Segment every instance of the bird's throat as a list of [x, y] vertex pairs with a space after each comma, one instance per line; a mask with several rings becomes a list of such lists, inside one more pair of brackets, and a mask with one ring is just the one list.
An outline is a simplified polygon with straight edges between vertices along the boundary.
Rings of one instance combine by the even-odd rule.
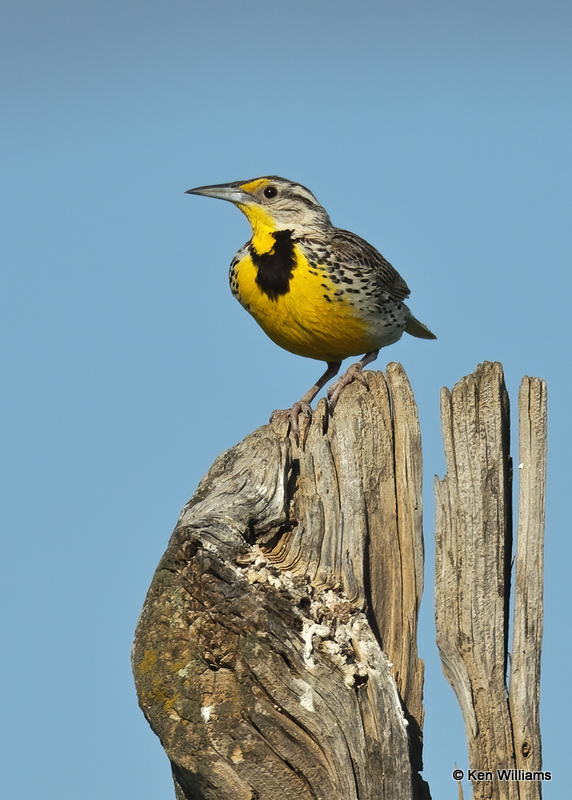
[[276, 231], [276, 225], [272, 217], [261, 208], [255, 205], [237, 204], [240, 210], [245, 214], [251, 225], [253, 232], [252, 243], [258, 253], [268, 253], [275, 247], [275, 240], [274, 235]]

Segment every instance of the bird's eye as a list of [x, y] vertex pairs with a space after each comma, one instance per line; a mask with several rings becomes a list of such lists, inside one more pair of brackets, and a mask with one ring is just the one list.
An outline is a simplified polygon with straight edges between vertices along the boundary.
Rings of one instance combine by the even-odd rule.
[[274, 198], [277, 194], [277, 189], [273, 186], [267, 186], [264, 190], [263, 192], [264, 196], [268, 199]]

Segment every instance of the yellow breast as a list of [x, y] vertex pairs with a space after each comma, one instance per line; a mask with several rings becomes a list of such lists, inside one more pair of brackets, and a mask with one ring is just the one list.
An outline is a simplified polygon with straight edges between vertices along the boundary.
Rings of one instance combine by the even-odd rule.
[[357, 308], [340, 291], [340, 287], [329, 279], [319, 267], [313, 269], [298, 245], [294, 245], [295, 264], [286, 292], [273, 297], [263, 291], [256, 281], [258, 270], [249, 254], [245, 255], [234, 268], [234, 291], [241, 304], [247, 309], [270, 338], [281, 347], [298, 355], [326, 361], [338, 361], [350, 356], [361, 355], [378, 347], [365, 319], [359, 317]]

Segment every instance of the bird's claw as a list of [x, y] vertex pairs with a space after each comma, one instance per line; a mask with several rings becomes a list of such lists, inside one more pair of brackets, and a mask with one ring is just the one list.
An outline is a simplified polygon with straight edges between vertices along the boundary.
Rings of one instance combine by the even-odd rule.
[[328, 404], [330, 415], [332, 414], [337, 403], [341, 393], [345, 387], [357, 380], [368, 389], [367, 379], [363, 373], [363, 367], [359, 362], [351, 365], [341, 377], [331, 385], [327, 392]]
[[294, 436], [296, 443], [299, 443], [300, 433], [298, 418], [301, 413], [307, 413], [311, 418], [312, 412], [312, 408], [310, 403], [304, 400], [300, 400], [293, 404], [293, 406], [289, 409], [273, 411], [270, 417], [270, 421], [271, 423], [278, 419], [284, 418], [288, 418], [291, 430]]

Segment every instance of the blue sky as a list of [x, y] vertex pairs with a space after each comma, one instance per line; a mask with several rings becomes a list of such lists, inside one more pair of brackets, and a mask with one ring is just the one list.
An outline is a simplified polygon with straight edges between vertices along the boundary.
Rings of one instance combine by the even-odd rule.
[[439, 336], [436, 343], [405, 338], [378, 357], [378, 369], [394, 359], [403, 362], [417, 396], [424, 440], [427, 577], [419, 646], [426, 663], [425, 775], [436, 798], [458, 798], [450, 770], [467, 764], [460, 710], [442, 674], [434, 641], [432, 602], [433, 475], [444, 472], [438, 411], [440, 386], [451, 386], [485, 359], [502, 361], [514, 409], [521, 375], [537, 375], [548, 380], [550, 438], [542, 708], [544, 765], [555, 775], [544, 796], [564, 797], [566, 759], [564, 731], [570, 701], [562, 694], [572, 653], [560, 624], [569, 618], [570, 525], [568, 507], [571, 380], [569, 376], [572, 12], [569, 2], [372, 0], [211, 1], [88, 0], [4, 3], [0, 45], [3, 146], [1, 337], [3, 447], [2, 665], [3, 791], [12, 800], [166, 799], [173, 796], [167, 760], [137, 707], [129, 663], [131, 639], [143, 598], [179, 512], [216, 456], [307, 391], [322, 366], [281, 351], [267, 339], [229, 293], [226, 270], [235, 251], [249, 236], [247, 222], [231, 205], [183, 195], [190, 187], [277, 173], [307, 185], [328, 210], [334, 223], [367, 237], [394, 264], [412, 288], [411, 309]]

